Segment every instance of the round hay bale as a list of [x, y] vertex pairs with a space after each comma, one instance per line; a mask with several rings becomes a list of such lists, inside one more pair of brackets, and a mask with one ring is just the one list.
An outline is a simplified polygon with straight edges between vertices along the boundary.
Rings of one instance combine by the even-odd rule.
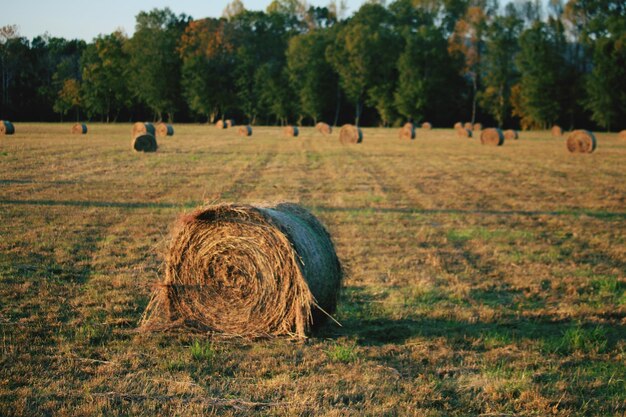
[[133, 138], [139, 135], [148, 134], [155, 136], [155, 128], [153, 124], [148, 122], [137, 122], [133, 124], [132, 135]]
[[463, 126], [462, 122], [458, 122], [454, 124], [453, 128], [456, 129], [463, 128]]
[[347, 124], [342, 126], [340, 130], [339, 139], [342, 144], [354, 144], [361, 143], [363, 139], [363, 134], [360, 128], [351, 124]]
[[252, 127], [248, 125], [249, 126], [239, 126], [238, 131], [239, 136], [243, 136], [247, 137], [252, 136]]
[[422, 129], [428, 130], [432, 129], [432, 127], [431, 123], [427, 122], [425, 122], [421, 125]]
[[136, 136], [133, 140], [132, 145], [133, 149], [137, 152], [155, 152], [158, 148], [156, 139], [152, 134], [147, 133], [145, 134], [140, 134]]
[[551, 133], [553, 137], [561, 137], [563, 134], [562, 128], [560, 126], [556, 125], [554, 125], [551, 129]]
[[216, 128], [221, 129], [226, 129], [227, 127], [227, 125], [225, 121], [220, 119], [215, 124]]
[[158, 137], [173, 136], [174, 134], [174, 129], [172, 125], [164, 123], [159, 123], [156, 127], [156, 134]]
[[299, 130], [297, 126], [286, 126], [283, 130], [284, 135], [288, 137], [298, 137], [299, 133]]
[[142, 330], [160, 330], [170, 328], [185, 327], [247, 337], [284, 336], [305, 337], [311, 327], [320, 324], [335, 310], [342, 279], [342, 270], [329, 234], [314, 216], [297, 204], [283, 203], [268, 207], [231, 204], [223, 204], [206, 207], [181, 218], [173, 231], [171, 243], [165, 261], [165, 280], [157, 287], [142, 319], [141, 326]]
[[234, 120], [231, 119], [227, 119], [225, 122], [226, 129], [227, 128], [231, 128], [235, 126]]
[[573, 130], [569, 135], [566, 142], [566, 146], [569, 152], [576, 153], [592, 153], [596, 148], [596, 139], [593, 133], [589, 131], [585, 130]]
[[72, 134], [86, 134], [88, 130], [87, 125], [83, 123], [77, 123], [73, 125], [71, 130]]
[[399, 131], [399, 138], [402, 139], [406, 139], [410, 140], [415, 139], [416, 135], [416, 131], [415, 127], [413, 123], [407, 122]]
[[483, 130], [482, 129], [482, 124], [480, 123], [475, 123], [472, 128], [472, 130], [477, 131]]
[[463, 126], [464, 128], [469, 130], [473, 130], [473, 126], [471, 122], [466, 122]]
[[619, 134], [619, 136], [621, 139], [625, 139], [626, 141], [626, 130], [622, 130]]
[[503, 133], [500, 129], [496, 128], [488, 128], [483, 130], [482, 130], [480, 138], [481, 144], [485, 145], [498, 146], [503, 146], [505, 138]]
[[332, 128], [329, 124], [322, 122], [318, 122], [315, 127], [319, 132], [325, 136], [330, 135], [332, 132]]
[[462, 127], [457, 129], [456, 128], [457, 136], [464, 138], [472, 138], [472, 130]]
[[15, 128], [13, 124], [9, 121], [4, 120], [0, 120], [0, 135], [13, 135], [15, 132]]
[[503, 132], [505, 140], [517, 140], [519, 137], [519, 135], [517, 131], [512, 129], [508, 129]]

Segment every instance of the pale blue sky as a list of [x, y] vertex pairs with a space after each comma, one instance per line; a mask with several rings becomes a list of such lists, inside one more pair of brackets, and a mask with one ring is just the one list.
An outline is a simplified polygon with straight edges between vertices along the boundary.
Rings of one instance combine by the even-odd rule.
[[[17, 23], [21, 35], [31, 39], [46, 32], [52, 36], [63, 37], [69, 39], [78, 38], [90, 41], [99, 34], [109, 34], [118, 28], [122, 28], [130, 35], [134, 32], [135, 17], [139, 12], [157, 8], [170, 7], [176, 14], [185, 13], [196, 18], [221, 16], [223, 10], [230, 1], [200, 0], [110, 0], [106, 1], [80, 0], [1, 0], [0, 26]], [[244, 5], [251, 10], [264, 10], [272, 0], [243, 0]], [[358, 9], [364, 0], [348, 0], [349, 12]], [[308, 0], [309, 5], [324, 6], [328, 4], [328, 0]]]

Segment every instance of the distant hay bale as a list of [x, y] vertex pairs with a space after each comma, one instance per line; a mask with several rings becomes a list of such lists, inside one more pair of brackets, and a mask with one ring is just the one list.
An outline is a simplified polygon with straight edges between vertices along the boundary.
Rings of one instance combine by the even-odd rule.
[[428, 130], [432, 129], [432, 127], [431, 123], [427, 122], [425, 122], [421, 125], [422, 129]]
[[453, 128], [456, 129], [463, 128], [463, 126], [462, 122], [458, 122], [454, 124]]
[[164, 280], [156, 289], [141, 321], [140, 329], [146, 331], [186, 328], [250, 337], [286, 336], [305, 337], [311, 327], [320, 324], [335, 310], [342, 279], [342, 270], [329, 234], [320, 222], [310, 213], [296, 204], [283, 203], [273, 206], [254, 206], [234, 204], [224, 204], [209, 206], [181, 218], [173, 230], [171, 243], [166, 256]]
[[472, 130], [477, 131], [483, 130], [482, 129], [482, 124], [480, 123], [475, 123], [472, 128]]
[[145, 134], [140, 134], [134, 137], [132, 144], [133, 149], [137, 152], [154, 152], [158, 149], [156, 138], [152, 135], [147, 133]]
[[283, 130], [284, 135], [288, 137], [298, 137], [299, 135], [299, 128], [296, 126], [286, 126]]
[[325, 136], [330, 135], [332, 132], [332, 128], [329, 124], [322, 122], [318, 122], [315, 127], [316, 129], [317, 130]]
[[340, 130], [339, 139], [342, 144], [354, 144], [361, 143], [363, 139], [363, 134], [360, 128], [356, 126], [349, 124], [345, 124]]
[[505, 140], [517, 140], [519, 137], [519, 135], [517, 131], [516, 130], [508, 129], [503, 132]]
[[87, 125], [83, 123], [77, 123], [73, 125], [71, 130], [72, 134], [86, 134], [88, 130]]
[[473, 124], [470, 122], [466, 122], [463, 126], [464, 128], [469, 130], [473, 130]]
[[226, 128], [231, 128], [235, 126], [234, 120], [231, 119], [227, 119], [225, 122]]
[[462, 127], [456, 129], [457, 136], [465, 138], [472, 138], [472, 130]]
[[13, 124], [9, 121], [4, 120], [0, 120], [0, 135], [13, 135], [15, 132], [15, 128]]
[[224, 120], [220, 119], [215, 124], [216, 128], [221, 129], [226, 129], [228, 126], [226, 122]]
[[156, 127], [156, 134], [158, 137], [173, 136], [174, 134], [174, 129], [172, 125], [164, 123], [159, 123]]
[[238, 135], [247, 137], [252, 136], [252, 127], [248, 125], [249, 126], [239, 126], [238, 131]]
[[485, 145], [498, 146], [502, 146], [505, 140], [503, 132], [497, 128], [489, 128], [482, 130], [480, 138], [481, 144]]
[[415, 139], [416, 135], [416, 131], [415, 126], [413, 123], [407, 122], [399, 131], [399, 138], [402, 139], [409, 139], [407, 140]]
[[133, 124], [132, 135], [133, 138], [139, 135], [148, 134], [155, 136], [155, 128], [153, 124], [148, 122], [137, 122]]
[[619, 134], [619, 136], [621, 139], [625, 139], [626, 141], [626, 130], [622, 130]]
[[551, 133], [553, 137], [561, 137], [563, 134], [562, 128], [560, 126], [556, 125], [554, 125], [551, 129]]
[[596, 148], [596, 139], [593, 133], [589, 131], [585, 130], [573, 130], [569, 135], [566, 141], [566, 146], [569, 152], [576, 153], [592, 153]]

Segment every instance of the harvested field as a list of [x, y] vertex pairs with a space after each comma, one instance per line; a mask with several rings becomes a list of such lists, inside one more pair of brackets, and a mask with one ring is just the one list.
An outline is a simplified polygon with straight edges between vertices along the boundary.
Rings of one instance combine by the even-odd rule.
[[[237, 140], [236, 132], [203, 125], [176, 125], [176, 135], [160, 142], [156, 154], [129, 151], [128, 125], [90, 124], [88, 142], [69, 134], [72, 124], [19, 124], [16, 136], [0, 139], [0, 415], [154, 416], [161, 415], [290, 416], [294, 415], [567, 416], [618, 416], [626, 413], [626, 171], [626, 142], [613, 133], [596, 133], [599, 147], [590, 155], [571, 155], [549, 130], [524, 132], [524, 138], [497, 148], [458, 138], [452, 129], [423, 130], [418, 141], [398, 141], [396, 129], [362, 129], [366, 139], [358, 146], [342, 146], [338, 140], [323, 140], [313, 127], [301, 127], [299, 140], [286, 140], [278, 127], [254, 127], [254, 140]], [[163, 281], [171, 227], [181, 215], [207, 203], [294, 201], [314, 214], [329, 232], [344, 270], [343, 283], [333, 320], [313, 332], [305, 343], [284, 337], [255, 340], [189, 331], [137, 332], [154, 287]]]

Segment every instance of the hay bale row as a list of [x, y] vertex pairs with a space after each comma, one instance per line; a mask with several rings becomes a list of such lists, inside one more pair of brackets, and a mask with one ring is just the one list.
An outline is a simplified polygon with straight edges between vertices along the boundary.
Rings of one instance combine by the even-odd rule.
[[299, 128], [296, 126], [286, 126], [283, 130], [284, 135], [288, 137], [298, 137], [299, 135]]
[[269, 207], [229, 204], [209, 206], [181, 218], [175, 228], [165, 263], [165, 280], [156, 289], [141, 322], [141, 330], [160, 330], [179, 327], [213, 331], [233, 335], [257, 337], [286, 335], [304, 337], [312, 326], [322, 323], [327, 315], [334, 312], [342, 279], [342, 270], [329, 234], [318, 220], [306, 210], [294, 204], [284, 203]]
[[248, 125], [246, 126], [240, 126], [238, 129], [238, 135], [241, 136], [247, 137], [252, 136], [252, 127]]
[[416, 131], [414, 123], [408, 122], [399, 130], [399, 138], [401, 139], [405, 139], [410, 140], [415, 139], [416, 135]]
[[461, 127], [456, 129], [457, 136], [464, 138], [472, 138], [472, 130], [464, 127]]
[[174, 134], [174, 129], [172, 125], [164, 123], [159, 123], [156, 127], [156, 135], [160, 137], [171, 136], [175, 135]]
[[563, 131], [561, 127], [557, 125], [554, 125], [551, 129], [551, 133], [553, 137], [560, 137], [563, 135]]
[[453, 127], [455, 130], [458, 129], [463, 128], [463, 124], [462, 122], [459, 122], [455, 123]]
[[13, 124], [9, 121], [4, 120], [0, 120], [0, 135], [13, 135], [15, 132], [15, 128]]
[[137, 122], [133, 124], [132, 134], [131, 134], [133, 138], [134, 138], [139, 135], [148, 134], [155, 136], [155, 128], [153, 124], [148, 122]]
[[566, 146], [569, 152], [576, 153], [591, 153], [595, 150], [596, 146], [596, 139], [592, 132], [585, 130], [576, 130], [570, 133], [566, 141]]
[[508, 129], [503, 132], [505, 141], [506, 140], [516, 140], [519, 138], [519, 134], [516, 130]]
[[329, 124], [322, 122], [320, 122], [315, 125], [316, 130], [318, 131], [325, 136], [330, 135], [332, 132], [332, 128]]
[[422, 129], [429, 130], [433, 129], [432, 128], [432, 127], [431, 123], [427, 122], [425, 122], [421, 125]]
[[77, 123], [73, 125], [71, 130], [72, 134], [87, 134], [88, 130], [87, 125], [83, 123]]
[[340, 129], [339, 139], [342, 144], [354, 144], [361, 143], [363, 139], [363, 134], [360, 128], [356, 126], [350, 124], [346, 124]]
[[488, 128], [483, 130], [482, 130], [480, 138], [481, 144], [485, 145], [498, 146], [503, 146], [505, 138], [503, 133], [500, 129], [496, 128]]
[[133, 149], [137, 152], [154, 152], [158, 149], [157, 142], [155, 136], [149, 133], [144, 133], [142, 134], [135, 135], [132, 141], [132, 145]]
[[474, 131], [478, 131], [482, 130], [483, 127], [481, 123], [475, 123], [472, 128]]
[[469, 131], [473, 130], [473, 124], [471, 122], [467, 122], [465, 123], [464, 123], [463, 127], [466, 129], [471, 130]]
[[219, 119], [215, 124], [215, 125], [218, 129], [222, 129], [231, 128], [235, 126], [234, 120], [230, 119]]

